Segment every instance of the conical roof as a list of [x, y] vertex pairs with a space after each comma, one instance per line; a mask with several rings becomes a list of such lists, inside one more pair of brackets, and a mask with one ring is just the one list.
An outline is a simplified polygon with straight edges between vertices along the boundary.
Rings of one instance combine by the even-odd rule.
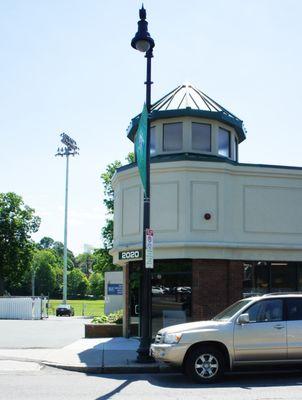
[[[169, 118], [183, 116], [189, 116], [205, 118], [217, 120], [225, 123], [235, 128], [238, 134], [239, 142], [243, 141], [245, 138], [245, 131], [242, 120], [237, 117], [203, 92], [191, 84], [189, 83], [185, 83], [180, 85], [156, 102], [151, 107], [151, 121], [163, 118]], [[140, 114], [132, 119], [131, 123], [128, 129], [128, 137], [133, 140], [137, 128]]]

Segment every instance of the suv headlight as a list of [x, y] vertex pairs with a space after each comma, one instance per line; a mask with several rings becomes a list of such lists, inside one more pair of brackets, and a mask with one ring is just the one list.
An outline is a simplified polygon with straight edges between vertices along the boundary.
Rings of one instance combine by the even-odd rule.
[[173, 333], [169, 334], [167, 332], [164, 336], [164, 340], [163, 342], [167, 344], [175, 344], [179, 342], [182, 336], [180, 333]]

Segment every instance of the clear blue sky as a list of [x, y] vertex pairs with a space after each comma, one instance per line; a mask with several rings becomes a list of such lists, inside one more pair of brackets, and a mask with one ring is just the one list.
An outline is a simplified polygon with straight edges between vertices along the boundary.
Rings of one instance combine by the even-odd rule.
[[[100, 231], [105, 219], [105, 213], [100, 175], [108, 163], [116, 159], [122, 160], [132, 148], [125, 132], [131, 118], [140, 112], [144, 100], [145, 58], [130, 47], [130, 42], [136, 31], [140, 2], [133, 0], [116, 1], [94, 0], [5, 0], [0, 2], [0, 128], [1, 192], [13, 191], [23, 196], [26, 203], [35, 209], [43, 220], [36, 241], [45, 235], [63, 241], [64, 179], [64, 159], [54, 157], [59, 141], [59, 134], [64, 131], [77, 141], [81, 149], [79, 158], [71, 159], [70, 192], [69, 247], [77, 253], [82, 252], [84, 243], [101, 246]], [[247, 129], [247, 141], [240, 145], [239, 160], [245, 162], [293, 165], [302, 166], [302, 125], [300, 121], [302, 84], [302, 26], [301, 22], [302, 4], [301, 0], [160, 0], [145, 0], [150, 32], [156, 43], [153, 62], [153, 102], [184, 81], [191, 82], [243, 120]]]

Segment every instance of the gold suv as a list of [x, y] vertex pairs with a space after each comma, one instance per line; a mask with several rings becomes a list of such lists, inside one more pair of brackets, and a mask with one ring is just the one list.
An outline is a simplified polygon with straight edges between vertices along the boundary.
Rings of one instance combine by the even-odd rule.
[[177, 366], [182, 366], [188, 376], [198, 382], [207, 383], [213, 382], [222, 376], [225, 371], [232, 370], [236, 367], [258, 365], [277, 365], [302, 364], [302, 294], [291, 294], [273, 293], [265, 295], [243, 299], [235, 303], [209, 321], [202, 321], [170, 326], [159, 331], [155, 339], [155, 343], [151, 345], [151, 352], [155, 359]]

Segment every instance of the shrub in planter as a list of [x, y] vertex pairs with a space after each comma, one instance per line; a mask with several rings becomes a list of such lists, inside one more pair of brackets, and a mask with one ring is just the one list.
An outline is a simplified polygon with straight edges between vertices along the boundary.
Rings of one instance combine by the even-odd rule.
[[108, 315], [103, 315], [99, 317], [95, 317], [90, 324], [85, 324], [85, 338], [110, 337], [118, 337], [122, 336], [122, 331], [123, 311], [119, 310], [115, 312]]
[[103, 324], [107, 323], [112, 324], [122, 324], [123, 320], [123, 310], [119, 310], [117, 311], [108, 315], [102, 315], [99, 317], [94, 317], [92, 321], [92, 323], [97, 324]]

